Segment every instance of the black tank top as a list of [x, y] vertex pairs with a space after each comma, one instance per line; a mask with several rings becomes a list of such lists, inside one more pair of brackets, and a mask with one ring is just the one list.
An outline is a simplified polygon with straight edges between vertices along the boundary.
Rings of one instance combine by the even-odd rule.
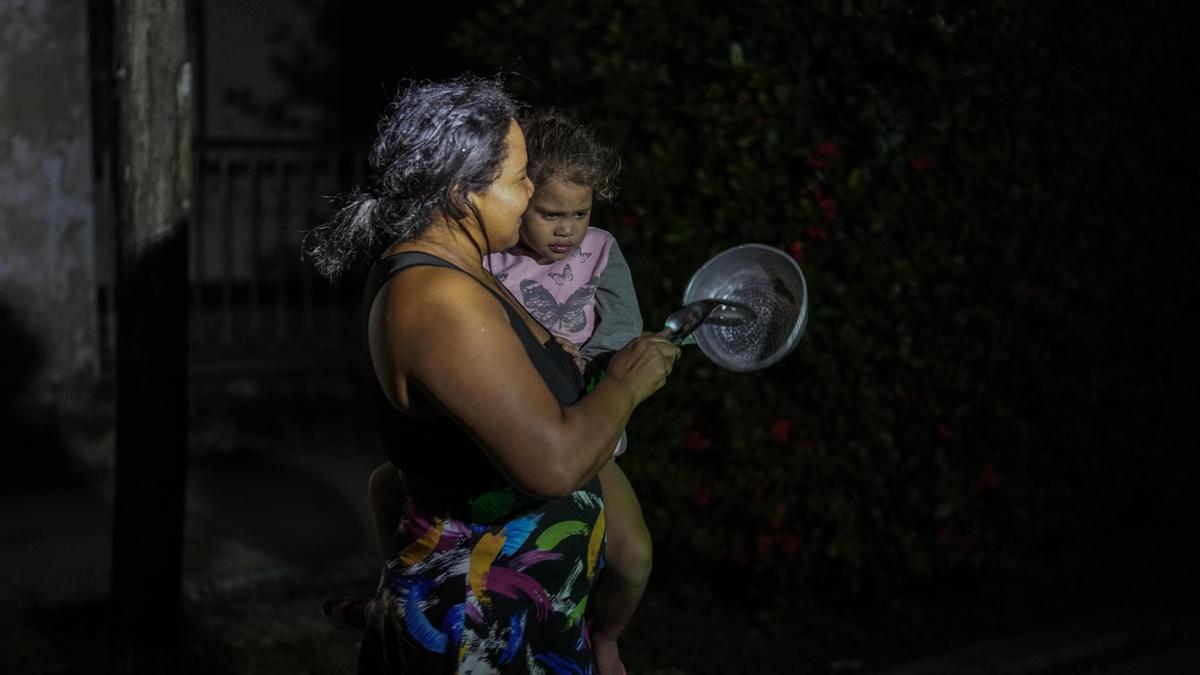
[[[391, 405], [372, 372], [371, 380], [381, 441], [389, 461], [401, 471], [410, 494], [427, 509], [459, 518], [471, 497], [508, 485], [471, 437], [452, 420], [444, 416], [417, 418], [407, 416]], [[494, 295], [507, 313], [511, 327], [521, 341], [530, 360], [560, 405], [565, 407], [575, 403], [584, 392], [584, 382], [572, 359], [552, 337], [546, 344], [540, 343], [511, 304], [483, 283], [478, 283]], [[390, 279], [407, 268], [422, 265], [452, 269], [475, 278], [448, 261], [423, 252], [404, 252], [378, 260], [371, 269], [364, 290], [364, 320], [368, 319], [370, 309], [378, 293]], [[480, 362], [478, 368], [487, 368], [489, 364]], [[517, 418], [511, 424], [518, 425], [524, 422]]]

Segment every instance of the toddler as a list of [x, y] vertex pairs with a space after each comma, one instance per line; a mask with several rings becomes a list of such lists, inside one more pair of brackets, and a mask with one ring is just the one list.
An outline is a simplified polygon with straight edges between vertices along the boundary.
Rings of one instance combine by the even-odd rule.
[[[544, 111], [519, 120], [525, 134], [528, 158], [527, 173], [536, 189], [522, 220], [519, 243], [510, 250], [488, 256], [486, 266], [575, 359], [586, 380], [602, 377], [608, 356], [642, 333], [642, 321], [628, 266], [612, 234], [589, 226], [594, 199], [612, 199], [620, 160], [588, 130], [555, 111]], [[623, 673], [615, 641], [635, 610], [649, 578], [652, 561], [650, 537], [630, 483], [616, 462], [611, 462], [599, 473], [604, 497], [607, 534], [607, 564], [593, 592], [593, 620], [590, 633], [599, 672], [604, 675]], [[624, 433], [613, 457], [625, 452]]]

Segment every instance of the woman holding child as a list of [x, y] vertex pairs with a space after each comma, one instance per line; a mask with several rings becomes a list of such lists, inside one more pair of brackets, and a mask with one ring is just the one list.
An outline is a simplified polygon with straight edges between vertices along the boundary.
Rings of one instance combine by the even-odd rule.
[[413, 85], [398, 96], [385, 115], [370, 159], [377, 176], [371, 190], [357, 194], [329, 225], [315, 232], [312, 253], [320, 270], [334, 277], [363, 253], [379, 256], [368, 278], [365, 299], [370, 356], [378, 384], [381, 435], [388, 457], [404, 478], [403, 515], [391, 541], [381, 583], [370, 610], [360, 658], [360, 673], [514, 672], [592, 672], [596, 662], [583, 619], [588, 599], [604, 561], [605, 511], [599, 475], [607, 467], [633, 409], [664, 384], [679, 353], [665, 338], [639, 336], [612, 356], [605, 378], [584, 396], [582, 378], [571, 355], [491, 273], [483, 258], [513, 248], [534, 187], [526, 173], [526, 150], [514, 103], [493, 80], [464, 79]]

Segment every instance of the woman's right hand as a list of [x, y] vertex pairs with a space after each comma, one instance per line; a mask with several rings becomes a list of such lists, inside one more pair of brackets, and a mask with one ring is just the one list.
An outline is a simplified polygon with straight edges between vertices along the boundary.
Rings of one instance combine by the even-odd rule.
[[664, 385], [681, 353], [678, 347], [665, 338], [668, 331], [657, 333], [647, 333], [633, 340], [614, 354], [608, 366], [605, 378], [614, 378], [628, 385], [635, 396], [635, 405], [639, 404]]

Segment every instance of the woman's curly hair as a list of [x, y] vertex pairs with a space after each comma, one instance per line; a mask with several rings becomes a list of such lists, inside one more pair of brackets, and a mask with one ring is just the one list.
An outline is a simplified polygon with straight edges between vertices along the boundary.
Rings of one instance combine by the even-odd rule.
[[594, 196], [611, 202], [617, 191], [616, 178], [621, 166], [619, 156], [609, 147], [601, 143], [588, 127], [575, 122], [556, 109], [544, 109], [525, 114], [518, 120], [525, 135], [528, 158], [527, 174], [537, 187], [552, 178], [559, 178], [567, 182], [592, 187]]
[[417, 237], [428, 228], [437, 212], [458, 223], [470, 213], [479, 221], [480, 216], [466, 196], [484, 191], [498, 176], [507, 152], [506, 137], [519, 108], [497, 80], [467, 76], [445, 81], [411, 83], [394, 98], [379, 123], [378, 136], [368, 156], [373, 178], [369, 186], [339, 198], [341, 205], [330, 221], [308, 232], [305, 249], [322, 275], [336, 278], [360, 257], [377, 253], [382, 246]]

